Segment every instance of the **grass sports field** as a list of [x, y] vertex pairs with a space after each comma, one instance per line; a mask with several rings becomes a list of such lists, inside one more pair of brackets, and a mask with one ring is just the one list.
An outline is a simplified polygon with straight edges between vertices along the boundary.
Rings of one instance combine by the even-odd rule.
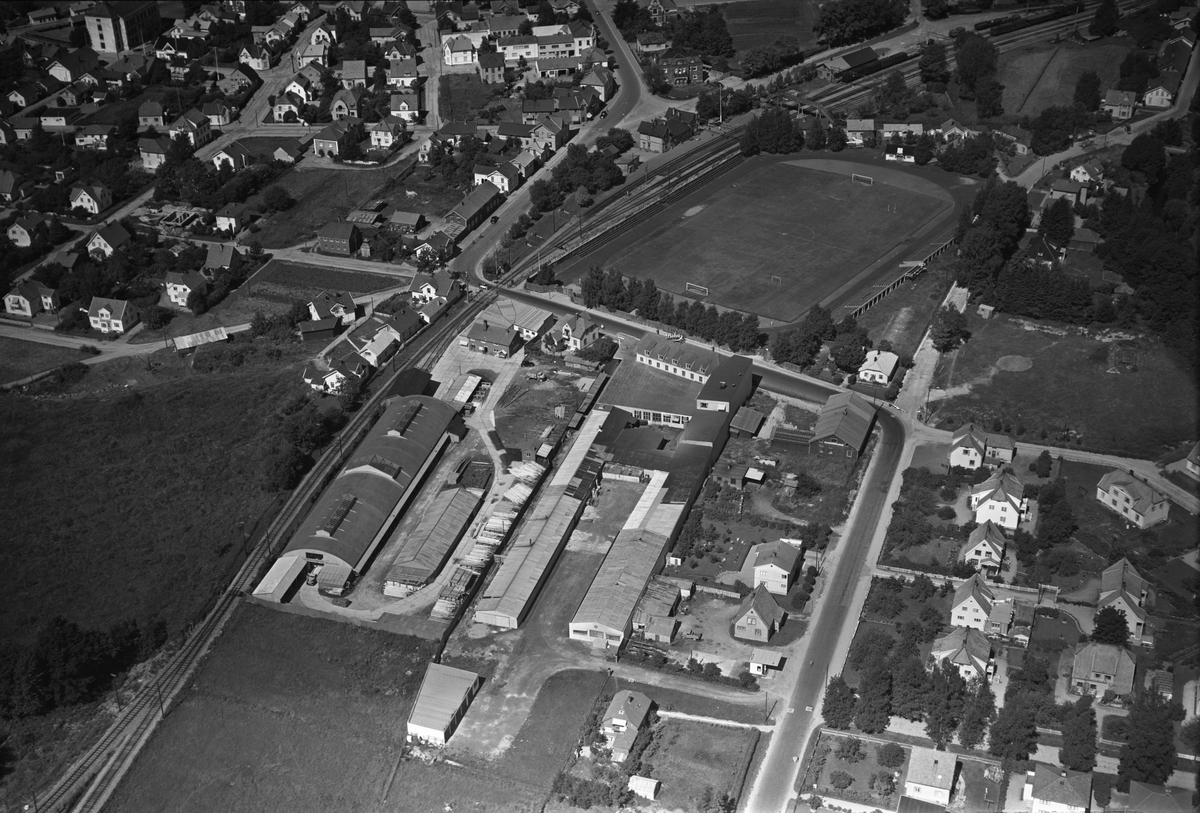
[[[774, 162], [757, 168], [657, 226], [651, 233], [613, 256], [607, 263], [629, 276], [653, 278], [659, 287], [678, 294], [688, 294], [687, 282], [709, 288], [704, 300], [777, 320], [792, 322], [895, 247], [902, 239], [949, 205], [945, 199], [878, 182], [871, 186], [851, 181], [850, 176]], [[864, 165], [862, 173], [879, 172]]]

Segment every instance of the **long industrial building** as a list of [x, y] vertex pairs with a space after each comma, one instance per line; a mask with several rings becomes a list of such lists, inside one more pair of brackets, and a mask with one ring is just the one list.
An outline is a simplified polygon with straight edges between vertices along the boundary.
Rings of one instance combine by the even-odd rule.
[[437, 495], [415, 528], [404, 539], [401, 548], [388, 571], [384, 586], [384, 594], [392, 596], [405, 596], [429, 583], [441, 570], [456, 545], [464, 534], [482, 499], [480, 493], [464, 488], [452, 488]]
[[464, 430], [453, 406], [428, 396], [411, 396], [393, 399], [336, 478], [326, 488], [284, 550], [283, 555], [298, 554], [308, 562], [323, 563], [320, 579], [322, 586], [341, 587], [353, 573], [361, 573], [398, 518], [418, 491], [424, 478], [451, 440], [461, 439]]
[[623, 640], [632, 632], [634, 612], [652, 574], [660, 570], [665, 561], [669, 538], [643, 529], [621, 530], [617, 536], [569, 626], [570, 638], [592, 642], [597, 647], [619, 647]]
[[485, 586], [474, 613], [474, 621], [504, 628], [516, 629], [523, 620], [566, 544], [594, 487], [598, 468], [586, 464], [592, 444], [611, 414], [595, 411], [584, 423], [561, 464], [528, 511], [526, 518], [516, 532], [493, 579]]

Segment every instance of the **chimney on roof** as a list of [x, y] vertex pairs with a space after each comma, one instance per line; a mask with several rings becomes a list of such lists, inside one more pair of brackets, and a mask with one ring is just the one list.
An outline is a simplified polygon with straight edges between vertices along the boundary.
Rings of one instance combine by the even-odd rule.
[[485, 318], [483, 321], [483, 326], [486, 331], [488, 328], [488, 322]]

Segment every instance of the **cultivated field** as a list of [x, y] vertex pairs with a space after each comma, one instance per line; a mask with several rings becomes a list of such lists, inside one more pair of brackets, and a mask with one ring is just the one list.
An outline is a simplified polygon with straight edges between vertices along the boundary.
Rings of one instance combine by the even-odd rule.
[[1118, 77], [1118, 68], [1129, 48], [1127, 44], [1111, 40], [1084, 45], [1070, 42], [1058, 43], [1042, 43], [1002, 53], [999, 63], [999, 80], [1004, 87], [1003, 104], [1006, 114], [1036, 116], [1047, 107], [1065, 103], [1063, 93], [1070, 94], [1080, 76], [1087, 71], [1095, 71], [1101, 79], [1101, 88], [1113, 87]]
[[651, 765], [647, 775], [662, 780], [661, 792], [656, 801], [665, 810], [692, 810], [707, 787], [719, 796], [727, 791], [737, 794], [740, 788], [730, 786], [737, 781], [734, 775], [740, 760], [750, 747], [755, 732], [741, 728], [725, 728], [686, 720], [663, 719], [660, 730], [644, 761]]
[[0, 383], [10, 382], [75, 361], [80, 361], [87, 357], [78, 350], [32, 341], [0, 337]]
[[[995, 418], [1011, 428], [1019, 441], [1076, 442], [1083, 448], [1136, 457], [1158, 458], [1167, 447], [1195, 437], [1195, 418], [1200, 405], [1193, 377], [1160, 345], [1149, 339], [1137, 339], [1132, 350], [1137, 364], [1118, 373], [1107, 373], [1110, 343], [1050, 325], [1040, 326], [1057, 332], [1023, 329], [1023, 321], [1001, 316], [986, 321], [971, 313], [967, 324], [973, 335], [962, 348], [941, 358], [933, 383], [939, 389], [954, 387], [951, 398], [930, 404], [940, 425], [956, 428], [968, 420], [991, 426]], [[1004, 355], [1031, 359], [1032, 367], [1021, 372], [1003, 370], [997, 363]]]
[[282, 186], [297, 202], [293, 208], [270, 216], [261, 221], [261, 230], [254, 236], [266, 249], [294, 246], [312, 238], [324, 224], [345, 218], [348, 213], [370, 199], [383, 198], [397, 175], [397, 168], [352, 170], [316, 168], [305, 168], [301, 166], [292, 169], [280, 176], [274, 185]]
[[736, 50], [740, 53], [751, 48], [771, 45], [782, 37], [795, 37], [803, 51], [809, 51], [815, 46], [817, 38], [813, 28], [817, 18], [817, 3], [806, 0], [746, 0], [742, 2], [732, 2], [724, 5], [723, 13]]
[[870, 186], [851, 182], [849, 176], [774, 162], [758, 167], [704, 199], [690, 198], [678, 213], [608, 261], [626, 275], [654, 278], [659, 287], [683, 295], [689, 282], [708, 287], [707, 301], [785, 321], [793, 321], [896, 246], [898, 242], [949, 205], [941, 198], [881, 183]]
[[[56, 400], [2, 399], [0, 405], [0, 489], [6, 497], [0, 510], [8, 572], [20, 589], [0, 596], [0, 641], [30, 641], [45, 620], [60, 614], [88, 629], [104, 629], [121, 620], [135, 617], [143, 625], [161, 618], [175, 634], [195, 619], [241, 559], [242, 521], [249, 533], [273, 501], [259, 490], [259, 442], [274, 430], [276, 406], [296, 394], [301, 368], [288, 362], [222, 375], [197, 374], [168, 384], [148, 373], [143, 359], [132, 361], [156, 386], [130, 392], [113, 382], [120, 394]], [[96, 365], [80, 385], [86, 387], [103, 378], [107, 364]]]
[[182, 700], [162, 724], [107, 807], [115, 812], [253, 810], [265, 813], [308, 810], [442, 810], [449, 799], [488, 798], [484, 783], [459, 782], [458, 774], [404, 761], [390, 780], [404, 744], [406, 718], [434, 649], [432, 642], [244, 605], [239, 609]]
[[297, 263], [280, 260], [272, 260], [250, 281], [256, 288], [261, 285], [283, 286], [303, 291], [302, 296], [311, 291], [319, 293], [324, 290], [348, 291], [354, 294], [367, 294], [398, 286], [402, 281], [392, 276]]

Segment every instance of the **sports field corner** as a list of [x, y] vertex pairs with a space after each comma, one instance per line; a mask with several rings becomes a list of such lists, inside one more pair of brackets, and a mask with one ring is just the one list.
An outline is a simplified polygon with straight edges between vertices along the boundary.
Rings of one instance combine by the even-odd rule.
[[755, 160], [685, 199], [632, 232], [627, 241], [609, 251], [597, 252], [598, 261], [633, 277], [652, 278], [661, 289], [780, 322], [796, 321], [813, 306], [851, 293], [925, 243], [919, 237], [935, 232], [954, 212], [954, 201], [946, 188], [920, 175], [872, 163], [819, 158]]

